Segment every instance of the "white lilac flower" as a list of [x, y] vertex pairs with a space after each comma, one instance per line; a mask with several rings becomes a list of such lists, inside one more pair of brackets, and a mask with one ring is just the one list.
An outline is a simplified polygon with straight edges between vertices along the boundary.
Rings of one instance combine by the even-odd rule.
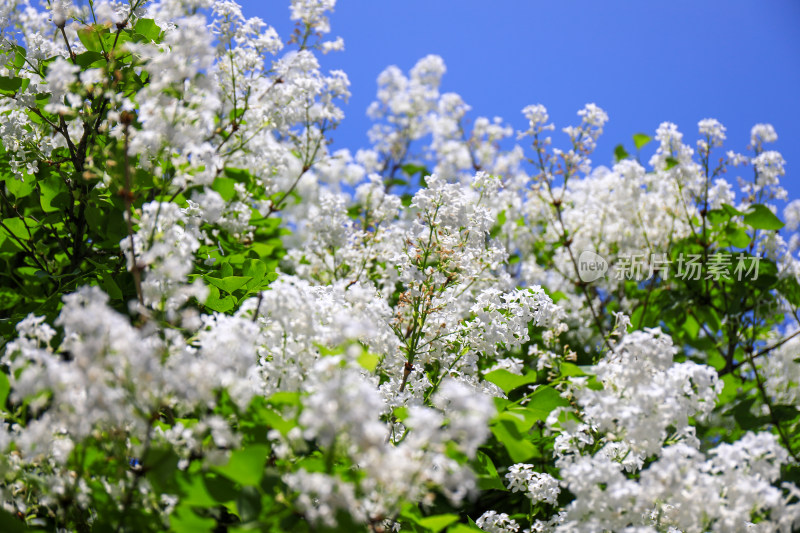
[[523, 108], [522, 113], [529, 122], [529, 129], [527, 133], [532, 135], [544, 129], [549, 118], [547, 110], [544, 106], [540, 104], [530, 105]]
[[333, 11], [337, 0], [292, 0], [291, 5], [291, 19], [300, 21], [321, 33], [328, 33], [330, 29], [329, 21], [326, 14], [327, 11]]
[[608, 434], [610, 440], [621, 439], [630, 450], [631, 468], [647, 457], [659, 452], [669, 433], [691, 444], [697, 445], [688, 417], [703, 418], [713, 409], [717, 395], [723, 386], [712, 368], [691, 362], [673, 363], [672, 359], [676, 350], [669, 337], [656, 329], [642, 332], [634, 332], [624, 336], [615, 349], [596, 365], [596, 376], [603, 386], [600, 390], [579, 386], [574, 393], [578, 402], [583, 409], [585, 421], [600, 432]]
[[174, 203], [163, 203], [154, 202], [143, 205], [138, 231], [133, 235], [133, 243], [130, 237], [125, 237], [119, 244], [126, 255], [129, 271], [135, 268], [143, 271], [143, 278], [141, 286], [143, 300], [146, 305], [173, 313], [192, 296], [203, 302], [206, 292], [201, 283], [188, 284], [187, 278], [193, 267], [194, 254], [200, 246], [200, 232], [190, 217]]
[[752, 147], [759, 147], [766, 143], [772, 143], [777, 141], [778, 137], [774, 127], [770, 124], [757, 124], [752, 127], [750, 140]]
[[527, 497], [534, 503], [541, 502], [545, 502], [549, 504], [555, 504], [561, 489], [560, 490], [559, 481], [548, 474], [535, 471], [533, 465], [528, 464], [518, 463], [509, 467], [509, 472], [504, 476], [508, 481], [507, 488], [513, 492], [525, 492]]
[[50, 102], [45, 106], [45, 110], [52, 113], [61, 114], [66, 113], [73, 109], [73, 105], [65, 105], [64, 100], [66, 97], [70, 103], [70, 88], [77, 80], [77, 73], [81, 70], [78, 66], [63, 58], [57, 58], [49, 67], [46, 77], [47, 90], [51, 93]]
[[499, 513], [490, 510], [483, 513], [475, 522], [478, 527], [489, 533], [516, 533], [519, 529], [519, 524], [514, 520], [510, 518], [508, 514], [504, 513]]
[[718, 147], [722, 146], [726, 138], [725, 132], [726, 128], [715, 119], [703, 119], [698, 123], [699, 133], [710, 140], [710, 146], [714, 146]]
[[787, 228], [792, 231], [796, 231], [800, 225], [800, 199], [795, 199], [786, 206], [783, 211], [783, 215]]

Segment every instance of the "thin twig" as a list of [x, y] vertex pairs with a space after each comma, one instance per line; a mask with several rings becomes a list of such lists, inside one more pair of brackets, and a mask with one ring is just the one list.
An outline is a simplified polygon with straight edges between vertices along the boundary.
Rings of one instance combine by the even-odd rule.
[[404, 371], [402, 381], [399, 390], [402, 393], [407, 383], [407, 380], [410, 374], [414, 369], [413, 365], [409, 362], [405, 362], [404, 367]]
[[[787, 342], [800, 334], [800, 330], [795, 331], [795, 332], [772, 345], [771, 345], [752, 355], [752, 359], [755, 359], [765, 355], [777, 348], [778, 348]], [[738, 363], [731, 365], [730, 370], [725, 369], [724, 371], [720, 372], [720, 376], [736, 370], [745, 364], [746, 360]]]
[[76, 56], [72, 50], [68, 39], [65, 32], [64, 25], [65, 24], [60, 24], [62, 25], [58, 26], [64, 39], [65, 43], [67, 47], [70, 58], [74, 65], [75, 63], [76, 65]]
[[252, 319], [252, 322], [256, 322], [259, 314], [260, 307], [262, 303], [263, 299], [263, 291], [259, 291], [255, 310], [254, 311]]

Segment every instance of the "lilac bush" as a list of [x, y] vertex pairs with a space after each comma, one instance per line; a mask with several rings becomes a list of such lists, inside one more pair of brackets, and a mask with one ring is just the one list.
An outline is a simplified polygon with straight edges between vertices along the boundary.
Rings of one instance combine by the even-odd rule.
[[[613, 166], [596, 166], [590, 159], [609, 116], [592, 102], [558, 133], [541, 103], [522, 109], [523, 131], [498, 118], [466, 118], [470, 108], [457, 94], [439, 92], [446, 65], [437, 55], [424, 57], [407, 73], [391, 66], [379, 76], [369, 147], [331, 151], [330, 133], [344, 118], [341, 106], [350, 94], [345, 72], [322, 72], [317, 56], [344, 48], [330, 30], [335, 0], [293, 0], [289, 9], [296, 30], [288, 39], [229, 0], [93, 2], [6, 0], [0, 4], [0, 259], [1, 399], [0, 522], [4, 531], [149, 531], [678, 532], [793, 531], [800, 528], [800, 318], [799, 199], [780, 210], [785, 160], [768, 146], [778, 138], [771, 125], [757, 123], [743, 152], [727, 150], [725, 127], [713, 118], [700, 121], [695, 145], [669, 122], [617, 149]], [[641, 149], [656, 146], [645, 166]]]

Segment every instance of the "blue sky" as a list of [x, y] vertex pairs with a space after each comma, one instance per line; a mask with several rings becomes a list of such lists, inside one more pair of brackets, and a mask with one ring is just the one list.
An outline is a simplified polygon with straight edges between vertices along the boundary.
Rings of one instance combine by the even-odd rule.
[[[726, 148], [744, 152], [753, 123], [773, 123], [780, 139], [773, 145], [788, 161], [784, 185], [791, 198], [800, 198], [800, 180], [795, 176], [800, 166], [800, 2], [796, 0], [745, 1], [741, 0], [672, 0], [664, 2], [607, 0], [510, 1], [378, 0], [340, 0], [331, 18], [332, 34], [345, 39], [345, 51], [323, 57], [323, 68], [344, 70], [350, 78], [352, 97], [345, 109], [346, 119], [334, 135], [334, 148], [356, 148], [368, 146], [366, 133], [371, 123], [365, 113], [375, 95], [377, 75], [390, 64], [407, 71], [419, 58], [432, 53], [442, 56], [447, 66], [441, 90], [457, 92], [472, 108], [471, 116], [501, 116], [517, 130], [525, 125], [520, 111], [526, 104], [544, 103], [557, 127], [553, 140], [559, 141], [561, 127], [577, 122], [576, 112], [588, 101], [605, 108], [610, 117], [593, 159], [595, 165], [612, 163], [614, 146], [622, 142], [632, 151], [631, 134], [641, 132], [651, 135], [662, 121], [675, 122], [693, 146], [697, 136], [697, 122], [704, 118], [717, 118], [728, 128]], [[290, 36], [288, 1], [243, 1], [245, 16], [260, 16], [285, 38]]]

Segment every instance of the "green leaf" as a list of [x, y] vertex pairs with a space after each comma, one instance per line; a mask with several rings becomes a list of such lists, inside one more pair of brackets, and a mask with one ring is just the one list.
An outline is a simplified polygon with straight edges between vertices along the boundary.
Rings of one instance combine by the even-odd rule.
[[506, 491], [507, 489], [503, 483], [490, 457], [481, 451], [478, 451], [473, 462], [473, 470], [478, 477], [478, 485], [481, 490], [488, 490], [492, 489]]
[[10, 392], [10, 383], [8, 377], [4, 372], [0, 371], [0, 411], [4, 411], [5, 407], [6, 401]]
[[100, 271], [101, 284], [104, 290], [109, 296], [112, 299], [122, 299], [123, 295], [121, 290], [116, 282], [108, 271]]
[[532, 394], [525, 408], [538, 420], [545, 420], [556, 407], [565, 407], [569, 405], [569, 402], [561, 396], [559, 392], [549, 386], [541, 386]]
[[233, 451], [227, 465], [219, 467], [215, 467], [214, 470], [231, 480], [245, 486], [255, 486], [259, 484], [263, 476], [263, 472], [269, 452], [269, 448], [264, 445], [254, 445], [240, 450]]
[[234, 186], [236, 185], [237, 181], [231, 178], [219, 176], [213, 182], [212, 189], [219, 193], [222, 198], [227, 202], [233, 200], [236, 194]]
[[89, 28], [79, 29], [77, 33], [80, 41], [88, 51], [97, 52], [101, 52], [103, 51], [101, 39], [94, 27], [87, 27]]
[[235, 299], [232, 296], [228, 295], [224, 297], [220, 297], [220, 293], [218, 288], [213, 286], [209, 288], [209, 292], [205, 302], [204, 301], [204, 306], [213, 311], [224, 313], [231, 310], [235, 307], [236, 303]]
[[269, 396], [269, 403], [273, 405], [288, 405], [296, 407], [300, 405], [300, 396], [298, 392], [291, 392], [286, 391], [274, 393]]
[[220, 279], [209, 276], [205, 276], [204, 279], [210, 284], [230, 294], [240, 289], [253, 279], [251, 276], [231, 276]]
[[744, 215], [744, 213], [736, 209], [728, 204], [723, 203], [721, 206], [723, 210], [727, 212], [730, 216], [731, 217]]
[[24, 180], [13, 177], [5, 181], [5, 182], [9, 192], [14, 195], [18, 199], [28, 196], [35, 188], [35, 181], [31, 176]]
[[740, 392], [741, 384], [738, 378], [732, 373], [722, 376], [723, 389], [717, 398], [717, 405], [726, 405], [737, 397]]
[[384, 183], [386, 187], [398, 186], [403, 187], [408, 185], [408, 181], [403, 179], [397, 178], [390, 178], [392, 179], [385, 180]]
[[493, 383], [499, 387], [507, 394], [511, 391], [524, 385], [535, 383], [537, 379], [537, 376], [535, 372], [528, 372], [526, 375], [522, 376], [512, 373], [504, 369], [498, 369], [487, 374], [483, 377], [489, 382]]
[[141, 35], [150, 41], [154, 41], [158, 42], [161, 34], [161, 29], [158, 27], [153, 19], [139, 19], [133, 29], [134, 33]]
[[779, 281], [778, 289], [783, 296], [792, 304], [796, 307], [800, 305], [800, 284], [794, 276], [787, 276]]
[[710, 331], [714, 333], [718, 332], [722, 326], [719, 316], [712, 307], [699, 306], [694, 309], [694, 315], [700, 320], [702, 324], [705, 324]]
[[766, 415], [757, 416], [753, 414], [753, 405], [756, 399], [752, 398], [747, 398], [739, 403], [732, 411], [733, 412], [734, 418], [741, 428], [745, 430], [750, 430], [758, 428], [768, 423], [770, 418]]
[[248, 292], [256, 289], [261, 286], [268, 269], [266, 262], [259, 260], [249, 259], [244, 262], [242, 269], [244, 276], [249, 276], [253, 279], [246, 283], [245, 287]]
[[251, 175], [248, 170], [234, 167], [227, 167], [227, 165], [224, 169], [224, 175], [240, 183], [246, 183], [251, 180]]
[[242, 522], [249, 522], [257, 520], [262, 509], [261, 496], [257, 488], [252, 486], [244, 486], [240, 492], [236, 500], [236, 506], [237, 512]]
[[7, 287], [0, 287], [0, 310], [4, 310], [9, 309], [15, 306], [19, 301], [22, 297], [18, 292], [11, 289]]
[[495, 404], [495, 408], [497, 412], [501, 412], [505, 410], [512, 402], [505, 398], [493, 397], [493, 403]]
[[442, 514], [440, 515], [430, 516], [418, 520], [416, 524], [428, 529], [434, 533], [437, 533], [451, 524], [458, 521], [459, 517], [454, 514]]
[[23, 82], [23, 78], [17, 77], [13, 77], [0, 76], [0, 94], [8, 96], [14, 96], [21, 87]]
[[393, 410], [392, 414], [397, 420], [401, 421], [407, 418], [409, 414], [409, 411], [407, 407], [398, 407]]
[[209, 471], [204, 474], [203, 480], [207, 494], [218, 504], [221, 504], [231, 509], [240, 489], [235, 483], [226, 477], [218, 474], [215, 472]]
[[[104, 28], [100, 33], [104, 48], [107, 52], [115, 49], [118, 50], [122, 47], [122, 45], [132, 40], [132, 33], [130, 30], [122, 31], [117, 36], [117, 32], [112, 32], [108, 29]], [[116, 61], [124, 61], [125, 57], [123, 56], [119, 56]], [[129, 73], [131, 71], [125, 70], [123, 74]]]
[[743, 228], [737, 227], [739, 228], [728, 228], [726, 231], [727, 238], [730, 243], [735, 247], [740, 248], [745, 248], [749, 245], [751, 241], [750, 237], [747, 233]]
[[173, 482], [175, 474], [178, 470], [179, 457], [172, 448], [165, 446], [166, 447], [151, 448], [149, 452], [143, 461], [143, 468], [146, 473], [148, 481], [153, 485], [155, 490], [159, 490], [169, 485]]
[[508, 415], [508, 413], [501, 413], [490, 427], [491, 431], [500, 443], [505, 447], [511, 458], [514, 462], [523, 462], [537, 455], [537, 449], [520, 431], [517, 424], [520, 422], [506, 418], [501, 418], [502, 415]]
[[425, 166], [410, 163], [402, 166], [401, 169], [409, 176], [413, 176], [419, 173], [421, 177], [430, 174], [429, 170]]
[[633, 135], [633, 140], [637, 150], [640, 150], [653, 139], [651, 137], [645, 134], [641, 133], [637, 133]]
[[666, 165], [665, 170], [669, 170], [673, 168], [678, 165], [679, 165], [679, 161], [672, 157], [667, 157], [665, 161]]
[[459, 523], [448, 528], [447, 533], [483, 533], [483, 530], [476, 526]]
[[361, 214], [363, 210], [363, 208], [360, 204], [356, 204], [351, 206], [347, 208], [347, 213], [350, 218], [354, 219], [358, 218]]
[[[24, 220], [20, 218], [9, 218], [2, 220], [3, 224], [14, 236], [23, 241], [30, 240], [38, 224], [35, 220], [29, 217], [25, 217]], [[6, 231], [4, 230], [0, 230], [0, 234]]]
[[631, 155], [625, 150], [624, 145], [620, 144], [615, 147], [614, 151], [615, 161], [618, 162], [628, 158]]
[[197, 515], [188, 505], [183, 504], [178, 506], [170, 517], [170, 531], [177, 533], [200, 533], [211, 532], [216, 525], [216, 521], [212, 518], [204, 518]]
[[575, 364], [567, 362], [563, 362], [560, 367], [560, 376], [565, 377], [575, 376], [578, 377], [587, 376], [586, 372], [582, 368]]
[[777, 419], [786, 422], [796, 419], [795, 418], [798, 414], [798, 408], [793, 405], [783, 404], [779, 404], [772, 407], [772, 411], [775, 415]]
[[105, 65], [106, 63], [105, 57], [99, 52], [95, 51], [86, 51], [76, 56], [75, 60], [78, 65], [84, 68], [88, 68], [99, 67]]
[[295, 421], [291, 420], [286, 420], [273, 410], [265, 407], [259, 413], [259, 414], [269, 426], [277, 430], [285, 436], [287, 433], [297, 425]]
[[61, 211], [67, 207], [70, 201], [69, 192], [67, 186], [59, 176], [52, 175], [39, 182], [41, 192], [40, 199], [43, 211], [48, 212], [52, 212]]
[[723, 209], [712, 209], [707, 213], [707, 218], [710, 223], [714, 225], [722, 225], [729, 221], [732, 215]]
[[458, 516], [454, 514], [443, 514], [426, 517], [423, 517], [418, 506], [410, 503], [406, 503], [401, 512], [400, 516], [410, 522], [435, 533], [437, 533], [451, 524], [458, 521]]
[[14, 45], [13, 47], [15, 51], [14, 67], [17, 73], [24, 66], [26, 57], [26, 51], [23, 47], [18, 45]]
[[700, 325], [697, 321], [692, 314], [687, 313], [685, 320], [683, 324], [683, 329], [686, 334], [692, 339], [696, 339], [698, 334], [700, 330]]
[[374, 372], [380, 359], [379, 355], [373, 354], [365, 351], [360, 355], [356, 359], [360, 366], [371, 373]]
[[6, 533], [23, 533], [29, 531], [24, 522], [20, 520], [13, 515], [4, 510], [0, 509], [0, 530]]
[[755, 229], [768, 230], [780, 230], [785, 225], [780, 220], [770, 209], [763, 205], [759, 204], [753, 204], [749, 212], [745, 214], [744, 219], [745, 223]]
[[181, 503], [187, 505], [206, 508], [215, 507], [219, 502], [208, 493], [208, 483], [200, 476], [195, 473], [181, 472], [177, 477], [177, 482], [181, 492]]

